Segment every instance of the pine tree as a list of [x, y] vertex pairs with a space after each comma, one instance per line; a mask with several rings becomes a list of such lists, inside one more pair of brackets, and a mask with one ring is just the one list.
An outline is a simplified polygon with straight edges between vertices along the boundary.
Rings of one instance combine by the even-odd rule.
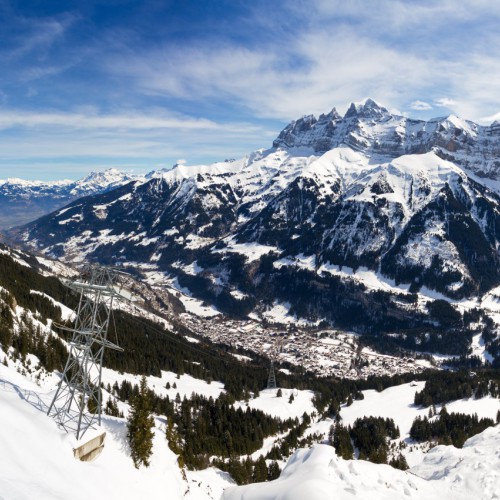
[[277, 462], [276, 461], [272, 461], [268, 469], [268, 480], [271, 481], [276, 479], [280, 477], [280, 475], [281, 471]]
[[405, 457], [400, 453], [397, 456], [392, 459], [389, 463], [392, 467], [402, 470], [407, 470], [409, 467]]
[[114, 398], [109, 397], [107, 401], [105, 408], [105, 411], [106, 415], [115, 416], [113, 417], [118, 417], [120, 416], [120, 412], [117, 404]]
[[347, 460], [352, 459], [354, 451], [349, 432], [348, 428], [339, 423], [335, 424], [335, 426], [331, 426], [329, 434], [329, 443], [335, 448], [337, 455]]
[[140, 384], [139, 393], [132, 398], [128, 419], [128, 431], [127, 435], [133, 461], [136, 469], [142, 464], [147, 467], [150, 463], [149, 460], [152, 453], [154, 419], [151, 414], [152, 404], [151, 395], [147, 386], [146, 377], [142, 376]]
[[100, 388], [99, 387], [98, 392], [99, 394], [95, 393], [98, 391], [94, 391], [94, 397], [89, 398], [87, 401], [87, 408], [89, 412], [90, 413], [94, 414], [98, 414], [100, 409], [98, 404], [96, 400], [102, 399], [102, 392]]
[[263, 456], [261, 455], [256, 462], [254, 468], [252, 478], [253, 482], [262, 482], [267, 481], [268, 477], [268, 470], [267, 465]]
[[169, 448], [178, 456], [178, 462], [179, 468], [183, 468], [185, 463], [184, 459], [182, 446], [180, 437], [174, 426], [172, 419], [169, 419], [167, 423], [166, 431], [166, 437], [168, 444]]

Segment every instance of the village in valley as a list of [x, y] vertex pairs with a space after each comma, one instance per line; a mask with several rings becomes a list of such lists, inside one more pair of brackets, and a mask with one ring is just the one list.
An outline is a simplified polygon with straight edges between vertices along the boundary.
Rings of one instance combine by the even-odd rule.
[[419, 373], [430, 367], [432, 359], [416, 359], [409, 357], [397, 357], [378, 353], [367, 347], [360, 346], [357, 335], [337, 331], [332, 329], [326, 329], [279, 325], [263, 324], [252, 320], [241, 321], [219, 318], [209, 320], [185, 314], [182, 321], [197, 335], [208, 337], [213, 342], [222, 343], [237, 349], [254, 352], [270, 357], [276, 364], [287, 363], [300, 366], [320, 376], [333, 376], [357, 379], [373, 376], [393, 375], [410, 372]]

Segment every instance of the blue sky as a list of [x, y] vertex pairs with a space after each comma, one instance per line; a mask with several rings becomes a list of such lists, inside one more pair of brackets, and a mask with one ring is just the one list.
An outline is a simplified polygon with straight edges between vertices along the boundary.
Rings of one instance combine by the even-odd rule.
[[274, 137], [291, 120], [306, 114], [326, 112], [335, 106], [343, 114], [350, 103], [369, 96], [390, 109], [421, 119], [454, 113], [485, 125], [500, 117], [500, 2], [481, 0], [413, 0], [203, 0], [58, 0], [0, 0], [0, 178], [52, 179], [81, 177], [91, 170], [115, 167], [141, 172], [167, 167], [183, 159], [189, 164], [204, 163], [240, 156], [258, 148], [270, 146]]

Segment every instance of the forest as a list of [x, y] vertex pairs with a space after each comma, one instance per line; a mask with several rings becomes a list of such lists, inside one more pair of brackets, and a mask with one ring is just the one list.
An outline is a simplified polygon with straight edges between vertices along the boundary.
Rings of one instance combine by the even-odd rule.
[[[489, 427], [495, 425], [494, 421], [489, 418], [478, 418], [477, 414], [471, 415], [456, 413], [448, 413], [444, 406], [439, 414], [431, 417], [417, 417], [413, 423], [410, 432], [410, 437], [417, 442], [430, 441], [437, 441], [438, 444], [451, 445], [461, 448], [467, 439], [483, 431]], [[497, 423], [500, 423], [500, 414], [497, 418]]]

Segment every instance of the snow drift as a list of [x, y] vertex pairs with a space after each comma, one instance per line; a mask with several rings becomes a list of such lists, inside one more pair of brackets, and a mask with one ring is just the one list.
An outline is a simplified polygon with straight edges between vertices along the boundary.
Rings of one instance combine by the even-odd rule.
[[336, 456], [334, 449], [326, 445], [317, 445], [310, 449], [300, 449], [291, 457], [280, 478], [269, 483], [261, 483], [238, 487], [231, 487], [225, 490], [221, 500], [323, 500], [330, 499], [343, 500], [358, 498], [393, 500], [405, 498], [427, 500], [436, 499], [473, 499], [482, 500], [498, 498], [498, 486], [500, 482], [500, 426], [497, 425], [468, 440], [463, 449], [457, 449], [452, 446], [438, 446], [427, 455], [422, 464], [406, 472], [398, 470], [386, 465], [375, 464], [365, 461], [344, 460]]

